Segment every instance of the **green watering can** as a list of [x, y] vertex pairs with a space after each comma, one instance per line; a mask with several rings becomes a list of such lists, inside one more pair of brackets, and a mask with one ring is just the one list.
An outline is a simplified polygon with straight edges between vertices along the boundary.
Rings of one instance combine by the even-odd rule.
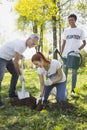
[[61, 54], [60, 53], [57, 48], [56, 48], [54, 52], [54, 53], [58, 53], [60, 56], [64, 64], [66, 64], [66, 65], [68, 68], [77, 69], [81, 66], [82, 62], [82, 57], [80, 53], [76, 53], [75, 51], [70, 51], [67, 56], [67, 58], [63, 58]]
[[66, 64], [68, 68], [78, 69], [81, 65], [82, 63], [82, 57], [80, 53], [76, 53], [75, 51], [72, 51], [68, 53], [67, 58]]

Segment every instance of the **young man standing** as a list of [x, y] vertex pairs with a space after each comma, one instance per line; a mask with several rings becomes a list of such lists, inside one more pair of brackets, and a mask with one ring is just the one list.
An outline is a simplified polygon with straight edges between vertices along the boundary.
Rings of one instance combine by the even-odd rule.
[[[0, 92], [1, 90], [1, 83], [3, 79], [5, 71], [5, 68], [7, 68], [7, 69], [10, 73], [12, 76], [10, 84], [9, 95], [10, 98], [16, 97], [17, 96], [15, 92], [16, 88], [17, 80], [18, 82], [18, 78], [19, 76], [21, 83], [24, 79], [24, 78], [21, 71], [19, 64], [19, 60], [24, 57], [22, 55], [22, 54], [26, 49], [27, 47], [31, 48], [35, 46], [36, 45], [37, 45], [39, 38], [37, 34], [32, 34], [27, 40], [23, 41], [19, 40], [15, 40], [6, 44], [2, 45], [0, 48]], [[1, 95], [0, 93], [0, 108], [3, 108], [4, 106], [2, 102]]]
[[[68, 16], [68, 21], [70, 26], [71, 27], [64, 30], [63, 38], [62, 51], [61, 49], [62, 55], [65, 59], [67, 59], [67, 55], [70, 51], [74, 51], [78, 52], [82, 49], [83, 49], [86, 44], [85, 35], [84, 36], [84, 31], [76, 26], [76, 24], [77, 16], [74, 14], [72, 14]], [[76, 87], [77, 75], [77, 71], [76, 69], [72, 69], [72, 86], [71, 93], [75, 93], [74, 88]], [[68, 69], [65, 63], [63, 67], [64, 68], [64, 72], [65, 72], [67, 78], [68, 70]], [[82, 44], [81, 42], [82, 40]]]

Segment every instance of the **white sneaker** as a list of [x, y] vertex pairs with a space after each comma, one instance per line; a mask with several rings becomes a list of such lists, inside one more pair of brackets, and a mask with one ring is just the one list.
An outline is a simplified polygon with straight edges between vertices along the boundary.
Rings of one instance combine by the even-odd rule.
[[72, 89], [71, 94], [74, 95], [75, 93], [74, 89], [73, 91]]
[[72, 90], [71, 94], [74, 95], [75, 94]]

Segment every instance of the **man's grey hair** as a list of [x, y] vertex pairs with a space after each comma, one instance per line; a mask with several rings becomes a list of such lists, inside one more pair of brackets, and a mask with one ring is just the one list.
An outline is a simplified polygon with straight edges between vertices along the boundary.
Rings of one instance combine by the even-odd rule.
[[36, 38], [37, 38], [39, 42], [40, 38], [39, 38], [38, 34], [31, 34], [29, 38], [33, 39]]

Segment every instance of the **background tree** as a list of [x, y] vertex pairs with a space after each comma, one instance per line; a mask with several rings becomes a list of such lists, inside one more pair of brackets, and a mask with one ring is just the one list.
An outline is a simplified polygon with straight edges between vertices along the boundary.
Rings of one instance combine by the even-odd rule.
[[[53, 34], [53, 39], [52, 50], [55, 50], [56, 46], [61, 52], [61, 33], [62, 33], [64, 28], [67, 27], [66, 18], [74, 9], [77, 13], [80, 9], [81, 7], [81, 0], [76, 2], [75, 0], [43, 0], [18, 0], [17, 5], [16, 3], [15, 9], [19, 15], [18, 20], [17, 18], [18, 28], [19, 28], [23, 31], [24, 29], [27, 30], [27, 27], [29, 31], [29, 26], [31, 23], [32, 27], [32, 31], [35, 33], [39, 33], [40, 35], [40, 42], [38, 46], [37, 51], [45, 51], [43, 50], [44, 40], [43, 42], [44, 33], [46, 29], [51, 27]], [[53, 54], [53, 58], [57, 58], [57, 54]], [[49, 27], [46, 26], [48, 25]], [[50, 51], [49, 49], [48, 52]], [[86, 3], [86, 0], [85, 1]], [[47, 24], [48, 23], [50, 24]]]
[[[44, 29], [46, 22], [52, 21], [53, 19], [53, 27], [54, 25], [56, 29], [56, 26], [54, 22], [54, 20], [56, 17], [57, 12], [58, 8], [57, 6], [56, 8], [56, 2], [58, 2], [58, 0], [54, 1], [50, 0], [47, 1], [47, 0], [42, 1], [44, 0], [31, 0], [33, 1], [27, 0], [19, 0], [16, 6], [15, 7], [16, 10], [19, 15], [18, 22], [18, 28], [19, 28], [23, 29], [22, 30], [27, 28], [25, 27], [29, 27], [28, 26], [31, 21], [33, 24], [32, 23], [33, 27], [33, 32], [37, 33], [39, 30], [40, 34], [40, 38], [41, 36], [40, 42], [40, 44], [38, 48], [39, 51], [41, 46], [41, 51], [43, 51], [43, 35]], [[57, 42], [55, 39], [55, 35], [53, 35], [54, 41], [53, 39], [54, 43], [53, 41], [54, 44], [52, 45], [56, 47], [52, 47], [54, 48], [57, 47]], [[56, 41], [56, 45], [55, 46], [55, 41]]]

